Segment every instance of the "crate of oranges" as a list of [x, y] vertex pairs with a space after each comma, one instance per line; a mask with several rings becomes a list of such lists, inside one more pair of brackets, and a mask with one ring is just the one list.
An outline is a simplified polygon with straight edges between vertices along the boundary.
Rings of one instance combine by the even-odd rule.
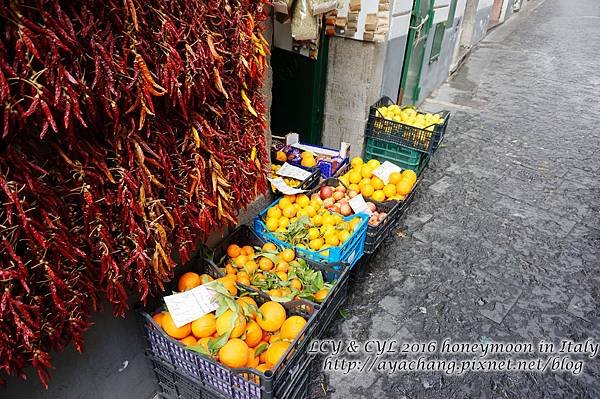
[[316, 198], [310, 198], [305, 194], [286, 195], [272, 203], [254, 219], [254, 229], [260, 238], [268, 242], [274, 243], [279, 247], [295, 249], [301, 257], [322, 263], [344, 262], [353, 267], [362, 256], [368, 220], [368, 215], [362, 213], [345, 217], [337, 213], [325, 209], [322, 199]]
[[301, 383], [303, 376], [298, 374], [315, 357], [307, 351], [311, 340], [319, 337], [323, 330], [316, 307], [312, 303], [302, 300], [295, 300], [284, 303], [272, 301], [262, 296], [235, 289], [232, 295], [232, 285], [223, 283], [231, 278], [212, 274], [204, 262], [195, 259], [186, 267], [186, 271], [175, 280], [176, 284], [167, 291], [184, 291], [204, 284], [214, 291], [218, 305], [217, 309], [185, 325], [177, 327], [168, 311], [159, 301], [138, 310], [147, 342], [148, 355], [167, 363], [181, 379], [195, 384], [210, 397], [235, 398], [278, 398]]
[[205, 261], [211, 269], [230, 277], [240, 288], [259, 292], [263, 295], [268, 295], [270, 299], [280, 302], [285, 302], [295, 299], [302, 299], [310, 301], [317, 306], [319, 310], [326, 309], [334, 313], [346, 299], [348, 288], [349, 265], [340, 262], [324, 264], [300, 257], [290, 248], [280, 248], [272, 243], [263, 241], [255, 232], [246, 225], [242, 225], [237, 228], [211, 251], [207, 251], [205, 255]]

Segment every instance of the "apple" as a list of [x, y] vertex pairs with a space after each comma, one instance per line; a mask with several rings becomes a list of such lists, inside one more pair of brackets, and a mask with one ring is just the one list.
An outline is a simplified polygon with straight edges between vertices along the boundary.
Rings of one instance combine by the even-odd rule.
[[348, 193], [348, 197], [351, 199], [357, 196], [358, 194], [358, 192], [354, 190], [350, 190]]
[[311, 201], [312, 200], [316, 199], [321, 200], [320, 194], [318, 193], [313, 193], [310, 197]]
[[346, 203], [342, 203], [344, 204], [340, 204], [340, 213], [344, 216], [348, 216], [352, 214], [352, 210], [350, 206]]
[[331, 208], [332, 212], [341, 213], [341, 209], [339, 204], [334, 204]]
[[323, 206], [326, 208], [328, 208], [335, 204], [335, 199], [331, 197], [330, 197], [323, 200]]
[[333, 195], [333, 191], [331, 187], [329, 186], [325, 186], [321, 187], [319, 194], [322, 200], [328, 199], [329, 198]]
[[335, 191], [333, 194], [333, 198], [337, 201], [338, 201], [345, 197], [344, 196], [345, 194], [343, 192], [339, 191]]
[[340, 183], [340, 185], [336, 187], [335, 191], [344, 193], [346, 192], [346, 188], [342, 185]]
[[371, 211], [371, 212], [375, 212], [377, 209], [377, 208], [375, 204], [371, 202], [368, 202], [366, 203], [367, 205]]

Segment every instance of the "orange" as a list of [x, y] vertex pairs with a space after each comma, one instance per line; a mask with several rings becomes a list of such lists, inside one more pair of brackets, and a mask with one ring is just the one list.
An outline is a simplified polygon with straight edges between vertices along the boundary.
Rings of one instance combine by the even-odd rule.
[[214, 313], [209, 313], [193, 321], [191, 326], [192, 330], [192, 334], [197, 338], [201, 338], [210, 337], [216, 330], [216, 321]]
[[327, 296], [329, 292], [329, 289], [325, 288], [322, 289], [318, 291], [314, 294], [314, 298], [316, 302], [321, 303]]
[[272, 298], [276, 297], [277, 298], [281, 298], [283, 295], [281, 289], [275, 288], [277, 289], [272, 289], [268, 291], [268, 295]]
[[227, 248], [227, 255], [231, 258], [235, 258], [241, 254], [241, 249], [238, 245], [234, 244], [230, 244]]
[[292, 218], [295, 216], [296, 216], [297, 210], [295, 207], [288, 207], [282, 210], [284, 211], [282, 212], [283, 216], [284, 216], [291, 219]]
[[262, 339], [263, 332], [259, 325], [255, 321], [251, 320], [251, 321], [247, 323], [245, 334], [245, 340], [246, 344], [250, 347], [254, 347], [260, 343]]
[[[264, 373], [266, 371], [270, 370], [270, 368], [267, 364], [263, 363], [264, 364], [260, 364], [256, 367], [254, 368], [258, 371]], [[265, 353], [264, 351], [263, 353]]]
[[162, 321], [162, 327], [166, 334], [176, 339], [181, 339], [186, 337], [191, 334], [191, 324], [189, 323], [184, 325], [180, 327], [176, 327], [174, 322], [169, 312], [165, 312]]
[[316, 208], [315, 208], [311, 205], [310, 205], [306, 207], [305, 206], [304, 211], [308, 217], [312, 217], [316, 215]]
[[292, 206], [294, 204], [286, 197], [285, 197], [281, 199], [277, 205], [282, 211], [287, 208]]
[[386, 197], [389, 198], [394, 196], [395, 194], [396, 196], [396, 185], [390, 183], [384, 186], [383, 191]]
[[197, 343], [197, 339], [196, 341], [195, 337], [191, 335], [179, 340], [181, 343], [187, 346], [195, 346]]
[[214, 280], [213, 277], [207, 274], [201, 274], [200, 277], [202, 284], [205, 284]]
[[251, 257], [254, 253], [255, 252], [253, 247], [248, 245], [246, 245], [242, 247], [241, 252], [246, 255], [246, 256]]
[[279, 278], [279, 279], [283, 281], [287, 281], [288, 277], [287, 273], [282, 271], [277, 271], [276, 274]]
[[258, 269], [258, 265], [254, 260], [250, 260], [252, 261], [248, 261], [244, 266], [244, 269], [247, 273], [249, 275], [253, 275]]
[[318, 214], [311, 218], [312, 223], [316, 226], [321, 226], [323, 224], [322, 217], [322, 216]]
[[280, 303], [272, 301], [266, 302], [259, 308], [260, 312], [257, 317], [256, 321], [262, 329], [269, 332], [273, 332], [279, 330], [286, 318], [286, 312], [284, 307]]
[[364, 178], [371, 178], [372, 176], [372, 168], [367, 164], [361, 166], [361, 176]]
[[327, 236], [326, 240], [326, 244], [332, 246], [338, 246], [340, 242], [338, 237], [337, 234], [334, 233]]
[[349, 180], [351, 184], [358, 184], [360, 181], [362, 177], [361, 173], [358, 171], [353, 169], [353, 170], [348, 173], [348, 180]]
[[315, 211], [319, 210], [322, 206], [323, 202], [321, 199], [313, 198], [310, 202], [310, 206], [315, 209]]
[[247, 362], [245, 367], [250, 368], [256, 368], [259, 364], [259, 357], [255, 355], [255, 351], [253, 348], [249, 348], [247, 352], [248, 354]]
[[293, 249], [287, 248], [278, 254], [278, 256], [279, 258], [287, 262], [290, 262], [294, 260], [295, 258], [295, 253]]
[[375, 191], [375, 190], [373, 186], [369, 184], [366, 184], [361, 187], [360, 192], [365, 198], [370, 198], [373, 194]]
[[282, 297], [287, 297], [291, 295], [291, 289], [288, 287], [282, 287], [280, 288], [282, 295]]
[[380, 165], [380, 163], [379, 161], [375, 159], [372, 159], [367, 162], [367, 166], [368, 164], [372, 170], [373, 170], [377, 169]]
[[323, 239], [321, 238], [317, 238], [317, 239], [310, 241], [309, 245], [310, 249], [317, 251], [320, 250], [324, 243]]
[[[262, 363], [266, 362], [266, 350], [262, 352], [259, 356], [259, 361]], [[267, 341], [264, 342], [268, 343], [268, 339]]]
[[164, 316], [164, 312], [160, 312], [151, 317], [155, 321], [158, 326], [162, 328], [162, 323]]
[[409, 180], [405, 179], [401, 179], [401, 180], [396, 186], [397, 193], [400, 195], [406, 195], [410, 193], [412, 189], [412, 185], [413, 185]]
[[285, 229], [290, 223], [290, 219], [286, 217], [283, 216], [279, 219], [278, 224], [279, 222], [278, 227], [281, 228]]
[[281, 260], [277, 265], [275, 270], [278, 272], [286, 272], [286, 274], [289, 270], [289, 263], [283, 260]]
[[266, 252], [267, 251], [277, 251], [277, 247], [275, 244], [268, 242], [262, 246], [262, 250]]
[[258, 309], [258, 305], [257, 304], [253, 298], [249, 296], [243, 296], [239, 298], [235, 301], [244, 309], [244, 314], [250, 314], [250, 319], [255, 319], [257, 314]]
[[219, 336], [224, 334], [230, 331], [231, 338], [236, 338], [241, 336], [245, 332], [246, 328], [246, 320], [242, 313], [234, 313], [232, 310], [228, 309], [216, 319], [216, 331]]
[[272, 261], [269, 259], [265, 257], [261, 257], [259, 260], [258, 265], [260, 269], [264, 271], [272, 269], [274, 265]]
[[186, 272], [179, 278], [178, 283], [178, 290], [181, 292], [189, 290], [198, 286], [202, 284], [202, 280], [199, 274], [192, 272]]
[[269, 347], [266, 352], [266, 364], [272, 367], [278, 364], [279, 361], [283, 356], [289, 347], [291, 343], [284, 341], [279, 341], [272, 343]]
[[247, 363], [248, 359], [248, 347], [246, 343], [240, 339], [237, 338], [233, 338], [226, 343], [219, 351], [219, 358], [221, 363], [231, 368], [240, 368], [244, 367]]
[[302, 289], [302, 282], [297, 278], [295, 278], [291, 280], [290, 287], [299, 291]]
[[376, 190], [371, 197], [372, 199], [376, 201], [381, 202], [385, 201], [385, 194], [383, 190]]
[[239, 256], [233, 259], [233, 262], [234, 266], [238, 267], [242, 267], [243, 266], [247, 263], [249, 259], [248, 256], [244, 255], [239, 255]]
[[296, 195], [285, 195], [284, 198], [289, 200], [292, 204], [296, 201]]
[[323, 217], [323, 225], [328, 225], [332, 226], [335, 225], [336, 221], [336, 219], [332, 214], [328, 214], [324, 216]]
[[389, 179], [389, 184], [393, 184], [396, 185], [400, 180], [402, 176], [403, 175], [399, 172], [392, 172], [389, 176], [388, 181]]
[[304, 318], [300, 316], [294, 315], [285, 320], [285, 321], [281, 327], [280, 332], [281, 337], [285, 340], [291, 340], [295, 339], [298, 334], [302, 331], [307, 322]]
[[379, 178], [377, 176], [373, 176], [371, 179], [371, 185], [373, 186], [374, 190], [378, 190], [383, 189], [384, 185], [385, 185], [383, 181]]
[[299, 194], [296, 199], [296, 203], [302, 208], [303, 208], [307, 207], [310, 203], [310, 199], [307, 195], [303, 194]]
[[267, 217], [266, 221], [265, 222], [266, 226], [269, 231], [276, 231], [279, 226], [279, 219], [277, 218], [271, 217]]
[[[272, 344], [278, 341], [281, 341], [282, 339], [279, 333], [280, 332], [278, 332], [271, 335], [270, 335], [269, 339], [269, 343]], [[266, 356], [265, 357], [266, 359]]]
[[248, 286], [251, 285], [251, 281], [249, 276], [247, 274], [243, 275], [240, 275], [238, 274], [236, 281], [237, 282], [244, 285]]
[[343, 244], [344, 243], [349, 239], [351, 235], [349, 231], [347, 230], [340, 230], [338, 233], [338, 238], [340, 242], [341, 243]]
[[235, 275], [237, 273], [237, 269], [230, 264], [229, 262], [225, 267], [226, 274], [231, 274]]
[[276, 206], [273, 206], [267, 210], [267, 217], [277, 218], [281, 217], [282, 213], [280, 208]]
[[416, 174], [413, 170], [407, 169], [406, 169], [401, 172], [402, 179], [406, 179], [410, 182], [413, 186], [417, 179], [417, 175]]
[[358, 157], [354, 157], [351, 161], [351, 166], [353, 169], [357, 169], [361, 167], [362, 166], [364, 162], [362, 158]]
[[[237, 294], [237, 287], [235, 284], [235, 279], [224, 278], [220, 278], [222, 279], [219, 279], [223, 285], [229, 292], [232, 296], [238, 295]], [[235, 275], [231, 274], [227, 276], [230, 276], [235, 277]]]

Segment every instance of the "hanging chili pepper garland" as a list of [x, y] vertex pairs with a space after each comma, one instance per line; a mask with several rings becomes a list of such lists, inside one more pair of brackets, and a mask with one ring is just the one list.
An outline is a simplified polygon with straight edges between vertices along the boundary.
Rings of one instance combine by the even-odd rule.
[[25, 378], [23, 369], [32, 364], [46, 388], [51, 366], [50, 350], [61, 350], [70, 342], [82, 351], [82, 333], [90, 327], [89, 317], [102, 297], [108, 299], [117, 315], [124, 315], [130, 289], [140, 293], [143, 299], [163, 288], [163, 283], [171, 278], [175, 255], [185, 263], [201, 238], [220, 225], [236, 223], [236, 213], [266, 189], [264, 128], [266, 108], [260, 94], [267, 66], [268, 44], [261, 33], [261, 24], [267, 17], [266, 1], [238, 0], [201, 1], [197, 0], [95, 0], [42, 0], [0, 3], [0, 19], [4, 22], [0, 38], [0, 102], [2, 119], [0, 135], [0, 371]]

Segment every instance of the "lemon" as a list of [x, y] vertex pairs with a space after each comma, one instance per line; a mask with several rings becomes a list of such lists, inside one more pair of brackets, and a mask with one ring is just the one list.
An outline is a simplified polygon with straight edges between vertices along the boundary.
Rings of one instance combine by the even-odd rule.
[[308, 232], [308, 238], [309, 240], [313, 240], [320, 237], [320, 232], [318, 228], [314, 227], [312, 228], [310, 228]]
[[361, 167], [359, 166], [362, 166], [364, 162], [362, 158], [358, 157], [354, 157], [351, 161], [351, 165], [352, 169], [357, 169]]
[[367, 165], [372, 169], [370, 170], [374, 170], [380, 166], [380, 162], [379, 161], [375, 159], [372, 159], [367, 162]]
[[373, 193], [372, 198], [373, 200], [378, 201], [380, 202], [385, 201], [386, 196], [383, 190], [377, 190]]
[[367, 164], [361, 166], [361, 176], [364, 178], [371, 178], [372, 176], [372, 168]]
[[267, 212], [267, 216], [270, 217], [278, 218], [281, 217], [282, 213], [280, 208], [275, 206], [270, 208], [269, 208]]
[[298, 204], [302, 209], [310, 204], [310, 199], [307, 195], [303, 194], [299, 195], [298, 195], [296, 199], [296, 204]]

